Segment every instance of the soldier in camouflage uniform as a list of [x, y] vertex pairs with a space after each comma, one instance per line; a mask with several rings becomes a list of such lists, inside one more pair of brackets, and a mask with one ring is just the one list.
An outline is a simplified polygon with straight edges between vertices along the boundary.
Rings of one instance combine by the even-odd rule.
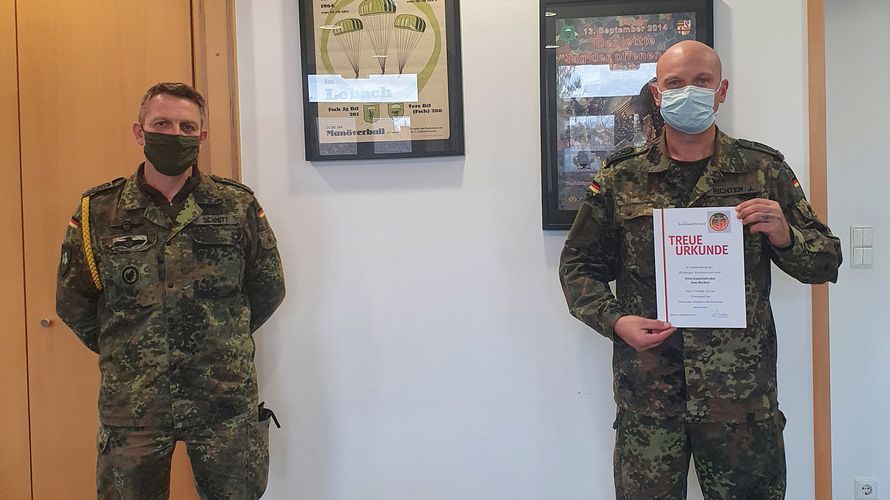
[[[659, 140], [615, 153], [596, 175], [566, 241], [561, 258], [560, 277], [571, 314], [613, 342], [614, 393], [618, 408], [614, 471], [617, 499], [686, 499], [686, 479], [692, 454], [705, 499], [773, 500], [785, 498], [784, 416], [778, 406], [776, 380], [777, 340], [770, 302], [771, 262], [802, 283], [835, 282], [841, 259], [840, 241], [816, 218], [795, 176], [778, 151], [758, 143], [730, 138], [715, 127], [713, 114], [725, 98], [729, 83], [721, 79], [720, 61], [713, 49], [691, 40], [671, 47], [658, 62], [655, 95], [667, 125]], [[657, 319], [653, 233], [652, 208], [734, 206], [745, 227], [744, 248], [747, 324], [745, 329], [678, 329]], [[610, 290], [609, 282], [616, 281], [616, 295]]]
[[210, 499], [259, 499], [267, 480], [269, 412], [258, 407], [253, 334], [282, 302], [285, 290], [276, 239], [264, 213], [250, 189], [234, 181], [201, 173], [195, 162], [200, 144], [204, 139], [204, 98], [188, 85], [164, 83], [152, 87], [145, 95], [133, 134], [144, 148], [146, 160], [128, 179], [121, 178], [87, 191], [66, 232], [58, 275], [57, 312], [87, 347], [98, 354], [101, 374], [97, 477], [99, 499], [155, 499], [168, 497], [171, 457], [176, 441], [186, 442], [200, 497]]

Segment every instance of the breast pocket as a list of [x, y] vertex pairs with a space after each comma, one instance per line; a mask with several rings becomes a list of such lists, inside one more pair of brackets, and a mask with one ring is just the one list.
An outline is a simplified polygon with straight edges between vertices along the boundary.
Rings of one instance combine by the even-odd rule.
[[195, 281], [195, 296], [224, 296], [238, 293], [242, 286], [245, 255], [245, 240], [243, 230], [239, 227], [214, 226], [194, 228], [191, 232], [193, 246]]
[[631, 204], [617, 207], [621, 221], [622, 233], [622, 259], [628, 270], [644, 277], [650, 277], [655, 275], [654, 260], [652, 207], [647, 204]]
[[160, 293], [156, 249], [156, 235], [121, 235], [102, 238], [100, 252], [100, 274], [105, 291], [106, 303], [111, 309], [124, 309], [146, 307], [158, 304], [161, 298]]

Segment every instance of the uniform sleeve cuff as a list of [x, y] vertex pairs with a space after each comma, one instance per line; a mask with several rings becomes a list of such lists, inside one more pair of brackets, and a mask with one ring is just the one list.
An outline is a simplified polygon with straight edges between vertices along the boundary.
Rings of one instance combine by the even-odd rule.
[[613, 341], [617, 340], [614, 329], [615, 325], [620, 318], [628, 314], [623, 311], [619, 310], [610, 310], [603, 314], [602, 323], [603, 331], [599, 333]]
[[798, 229], [793, 226], [789, 225], [791, 242], [787, 247], [780, 248], [771, 245], [774, 251], [781, 256], [791, 255], [796, 253], [804, 239], [803, 234]]

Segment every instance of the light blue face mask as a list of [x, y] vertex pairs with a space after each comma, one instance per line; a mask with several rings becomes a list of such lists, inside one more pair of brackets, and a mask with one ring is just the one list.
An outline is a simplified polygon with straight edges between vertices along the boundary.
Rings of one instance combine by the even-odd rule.
[[698, 134], [705, 131], [714, 123], [716, 114], [714, 110], [714, 99], [717, 89], [709, 89], [691, 85], [682, 88], [659, 91], [661, 95], [661, 114], [667, 124], [676, 129], [687, 134]]

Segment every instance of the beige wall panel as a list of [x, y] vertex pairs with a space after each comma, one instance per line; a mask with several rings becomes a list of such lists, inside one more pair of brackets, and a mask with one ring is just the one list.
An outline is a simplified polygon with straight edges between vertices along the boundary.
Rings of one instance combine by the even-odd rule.
[[196, 88], [208, 99], [209, 106], [208, 123], [209, 137], [202, 150], [200, 164], [202, 169], [229, 178], [240, 179], [240, 138], [239, 129], [234, 0], [193, 0], [193, 18], [195, 77]]
[[24, 310], [23, 246], [22, 239], [18, 108], [15, 15], [15, 0], [0, 0], [0, 179], [0, 212], [4, 218], [4, 234], [0, 241], [0, 312], [0, 383], [0, 397], [3, 407], [0, 411], [0, 489], [4, 498], [31, 499], [27, 378], [27, 353]]

